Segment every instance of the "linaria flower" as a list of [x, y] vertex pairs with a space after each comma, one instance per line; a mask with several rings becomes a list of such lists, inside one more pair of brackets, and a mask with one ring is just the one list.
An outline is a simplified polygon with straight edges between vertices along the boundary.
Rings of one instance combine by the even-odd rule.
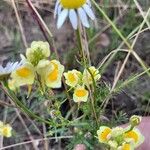
[[53, 88], [60, 88], [62, 84], [61, 80], [63, 72], [64, 72], [64, 66], [60, 64], [60, 62], [56, 60], [52, 60], [51, 62], [50, 60], [50, 66], [45, 73], [45, 78], [44, 76], [45, 80], [45, 83], [48, 87]]
[[4, 68], [1, 64], [0, 67], [0, 80], [3, 80], [9, 78], [10, 75], [12, 71], [16, 70], [19, 66], [20, 68], [20, 66], [22, 63], [23, 62], [18, 63], [20, 62], [16, 62], [14, 63], [8, 62]]
[[11, 137], [12, 135], [12, 127], [8, 124], [4, 124], [4, 123], [0, 121], [0, 135], [6, 137]]
[[33, 66], [37, 66], [37, 64], [38, 64], [40, 60], [48, 58], [50, 55], [50, 50], [48, 42], [38, 41], [34, 41], [31, 43], [31, 47], [29, 48], [27, 48], [26, 55], [27, 61], [29, 61]]
[[79, 85], [79, 82], [81, 78], [82, 75], [81, 72], [78, 71], [74, 69], [71, 71], [67, 71], [69, 72], [64, 73], [64, 76], [66, 80], [65, 81], [68, 86], [73, 87], [75, 87], [78, 83]]
[[97, 132], [99, 142], [103, 143], [107, 143], [110, 138], [112, 130], [113, 129], [108, 128], [110, 127], [105, 126], [101, 126], [99, 130]]
[[121, 147], [120, 145], [117, 149], [118, 150], [134, 150], [134, 148], [132, 144], [127, 143], [123, 143]]
[[127, 142], [131, 142], [132, 144], [132, 146], [133, 144], [135, 148], [142, 144], [144, 141], [144, 137], [143, 136], [137, 128], [134, 128], [134, 129], [126, 133], [125, 133], [124, 137], [125, 135], [125, 139]]
[[24, 64], [14, 71], [12, 72], [11, 76], [14, 81], [15, 79], [15, 86], [17, 87], [25, 85], [32, 85], [34, 81], [35, 75], [35, 71], [34, 67], [31, 63], [27, 62], [24, 63]]
[[95, 18], [95, 16], [92, 9], [91, 10], [91, 5], [90, 0], [57, 0], [56, 2], [54, 14], [55, 19], [57, 15], [57, 28], [60, 28], [63, 24], [67, 18], [68, 16], [73, 28], [76, 30], [78, 27], [79, 20], [81, 21], [82, 25], [88, 28], [90, 27], [88, 19], [88, 17], [92, 20], [96, 19]]
[[86, 87], [78, 85], [75, 89], [74, 91], [73, 98], [74, 102], [78, 102], [78, 103], [82, 102], [86, 102], [88, 98], [89, 92], [84, 88]]
[[93, 66], [89, 67], [89, 68], [84, 70], [83, 75], [83, 83], [88, 86], [88, 85], [93, 83], [93, 79], [95, 83], [97, 81], [101, 78], [101, 76], [98, 69], [97, 69]]

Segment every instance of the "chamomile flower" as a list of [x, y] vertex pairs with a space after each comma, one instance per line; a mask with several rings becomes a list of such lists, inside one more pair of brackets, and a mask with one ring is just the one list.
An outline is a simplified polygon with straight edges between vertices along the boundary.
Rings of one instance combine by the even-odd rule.
[[50, 66], [45, 73], [45, 83], [48, 87], [53, 88], [60, 88], [62, 84], [61, 80], [63, 72], [64, 72], [64, 66], [60, 64], [60, 62], [56, 60], [52, 60], [51, 62], [50, 60]]
[[68, 16], [70, 21], [72, 25], [72, 27], [76, 30], [78, 28], [79, 18], [82, 24], [82, 25], [88, 28], [90, 27], [88, 19], [88, 17], [92, 20], [96, 19], [95, 18], [95, 16], [92, 9], [91, 10], [91, 5], [90, 0], [57, 0], [55, 7], [54, 15], [55, 19], [57, 15], [57, 28], [60, 28], [63, 24], [67, 18]]
[[6, 137], [11, 137], [12, 135], [12, 127], [8, 124], [4, 124], [4, 122], [2, 126], [0, 126], [0, 135]]
[[44, 59], [50, 56], [50, 48], [48, 42], [38, 41], [34, 41], [31, 43], [31, 47], [27, 49], [26, 53], [27, 61], [29, 61], [29, 62], [33, 64], [31, 65], [37, 66], [37, 64], [38, 64], [40, 60]]
[[23, 62], [18, 63], [20, 62], [16, 62], [14, 63], [8, 62], [4, 68], [1, 64], [0, 67], [0, 80], [3, 80], [9, 77], [12, 71], [16, 70], [19, 66], [20, 68], [20, 66], [22, 63]]
[[92, 80], [97, 81], [101, 78], [101, 76], [98, 69], [97, 69], [93, 66], [89, 67], [89, 68], [84, 70], [83, 75], [83, 83], [86, 85], [92, 84], [93, 82], [94, 81]]
[[11, 76], [14, 81], [15, 79], [15, 84], [16, 82], [15, 86], [17, 87], [25, 85], [29, 85], [33, 84], [35, 76], [35, 70], [32, 64], [28, 62], [25, 62], [24, 64], [14, 71], [12, 72]]
[[126, 133], [125, 134], [124, 136], [126, 141], [129, 142], [133, 143], [131, 144], [134, 145], [135, 148], [142, 144], [144, 141], [144, 137], [143, 136], [137, 128], [134, 128], [134, 129]]
[[101, 126], [99, 130], [97, 132], [99, 142], [103, 143], [107, 143], [111, 136], [110, 137], [112, 130], [112, 129], [106, 126]]
[[65, 81], [67, 85], [71, 87], [75, 87], [79, 82], [81, 78], [82, 75], [81, 72], [78, 71], [74, 69], [71, 71], [67, 71], [69, 72], [64, 73], [64, 76], [66, 80]]

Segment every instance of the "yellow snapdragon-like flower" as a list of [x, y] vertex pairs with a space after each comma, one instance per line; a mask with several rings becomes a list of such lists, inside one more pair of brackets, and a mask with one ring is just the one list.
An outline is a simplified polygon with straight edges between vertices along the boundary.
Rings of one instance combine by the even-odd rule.
[[17, 87], [25, 85], [29, 85], [33, 84], [35, 76], [35, 70], [32, 64], [27, 62], [25, 63], [11, 74], [12, 80], [15, 80], [15, 86]]
[[123, 143], [121, 147], [120, 145], [117, 150], [134, 150], [134, 149], [133, 145], [132, 145], [128, 143]]
[[90, 66], [92, 67], [89, 67], [89, 69], [85, 69], [83, 73], [83, 83], [86, 85], [92, 84], [93, 82], [94, 81], [92, 80], [97, 81], [101, 78], [101, 76], [98, 69], [97, 70], [94, 66]]
[[99, 130], [97, 132], [99, 142], [103, 143], [107, 143], [111, 136], [112, 129], [106, 126], [101, 126]]
[[74, 87], [78, 84], [80, 80], [82, 75], [81, 72], [78, 71], [74, 69], [74, 70], [66, 72], [65, 74], [64, 72], [64, 76], [66, 80], [65, 79], [66, 84], [72, 87]]
[[27, 49], [26, 54], [27, 60], [33, 64], [35, 67], [39, 62], [39, 61], [46, 58], [50, 56], [50, 50], [48, 42], [39, 41], [35, 41], [31, 43], [31, 47]]
[[4, 124], [4, 123], [0, 121], [0, 135], [6, 137], [11, 137], [12, 135], [12, 127], [8, 124]]
[[88, 98], [89, 92], [84, 88], [86, 87], [78, 85], [75, 89], [74, 91], [73, 98], [74, 102], [78, 102], [78, 103], [82, 102], [86, 102]]
[[144, 141], [144, 137], [137, 128], [134, 128], [134, 129], [126, 133], [125, 134], [124, 136], [126, 141], [129, 142], [131, 142], [134, 146], [135, 148], [142, 144]]
[[64, 72], [64, 66], [60, 64], [60, 62], [56, 60], [52, 60], [51, 62], [50, 60], [50, 66], [45, 73], [45, 83], [48, 87], [55, 88], [60, 88], [62, 84], [61, 80], [63, 72]]

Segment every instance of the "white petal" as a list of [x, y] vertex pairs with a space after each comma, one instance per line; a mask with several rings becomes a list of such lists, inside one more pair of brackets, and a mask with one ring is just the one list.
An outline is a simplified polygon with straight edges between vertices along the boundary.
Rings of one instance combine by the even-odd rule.
[[56, 4], [55, 5], [54, 13], [54, 17], [55, 19], [58, 11], [59, 1], [59, 0], [57, 0]]
[[87, 16], [85, 12], [82, 8], [80, 8], [76, 11], [78, 11], [79, 17], [81, 21], [81, 22], [83, 25], [84, 26], [88, 28], [90, 27], [89, 24]]
[[57, 13], [58, 17], [61, 12], [62, 6], [60, 4], [58, 7]]
[[92, 10], [89, 5], [85, 4], [83, 7], [88, 16], [93, 20], [95, 19], [95, 16]]
[[62, 26], [66, 19], [68, 15], [68, 9], [64, 9], [59, 15], [58, 17], [57, 26], [58, 29]]
[[78, 23], [77, 15], [75, 11], [76, 10], [71, 9], [69, 12], [69, 18], [72, 25], [75, 30], [77, 29]]
[[87, 0], [87, 4], [91, 7], [91, 3], [90, 0]]

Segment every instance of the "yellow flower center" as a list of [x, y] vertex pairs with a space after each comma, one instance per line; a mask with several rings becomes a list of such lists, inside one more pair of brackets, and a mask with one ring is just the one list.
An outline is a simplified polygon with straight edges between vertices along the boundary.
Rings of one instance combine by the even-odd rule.
[[86, 0], [60, 0], [61, 5], [65, 8], [70, 9], [76, 9], [82, 6], [86, 3]]
[[75, 82], [76, 80], [75, 75], [73, 73], [69, 73], [68, 76], [69, 81], [71, 82]]
[[56, 64], [52, 62], [52, 63], [54, 67], [53, 71], [50, 72], [48, 76], [48, 79], [53, 82], [57, 80], [58, 76], [58, 68], [57, 64]]
[[131, 148], [129, 144], [125, 144], [124, 143], [123, 148], [122, 150], [130, 150]]
[[31, 73], [31, 70], [25, 67], [23, 67], [19, 69], [15, 72], [19, 75], [19, 76], [24, 78], [28, 77]]
[[104, 129], [104, 130], [99, 136], [99, 138], [103, 141], [107, 141], [107, 137], [109, 133], [110, 135], [111, 129], [109, 128], [108, 128]]
[[139, 141], [138, 140], [138, 134], [136, 132], [132, 131], [131, 131], [125, 134], [126, 139], [127, 138], [131, 138], [134, 139], [135, 142]]
[[75, 95], [78, 97], [82, 97], [86, 96], [87, 92], [85, 89], [79, 89], [75, 91]]

